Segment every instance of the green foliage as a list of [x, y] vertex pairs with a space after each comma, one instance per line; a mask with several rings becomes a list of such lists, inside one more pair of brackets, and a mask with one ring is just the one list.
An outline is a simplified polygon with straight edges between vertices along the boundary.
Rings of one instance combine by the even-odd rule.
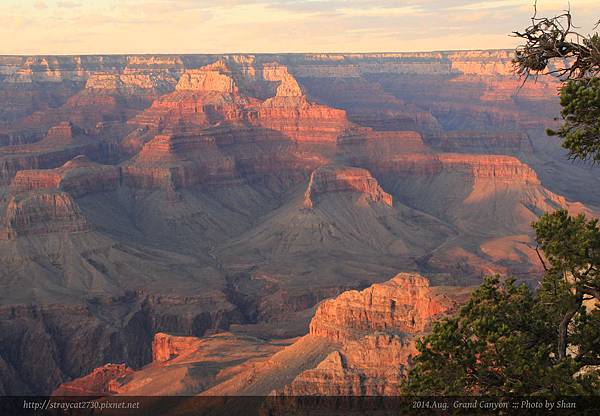
[[[566, 210], [559, 210], [550, 214], [544, 214], [533, 226], [536, 233], [536, 240], [549, 262], [550, 271], [555, 274], [561, 274], [568, 273], [575, 280], [570, 283], [586, 293], [587, 289], [600, 291], [600, 230], [597, 219], [588, 220], [584, 214], [576, 216], [570, 216]], [[596, 295], [592, 291], [591, 295]]]
[[561, 113], [565, 123], [556, 131], [548, 130], [547, 134], [556, 135], [564, 139], [563, 147], [567, 149], [571, 158], [585, 160], [600, 161], [600, 78], [572, 80], [563, 85], [560, 98], [562, 108]]
[[436, 323], [431, 334], [418, 343], [419, 354], [404, 386], [404, 393], [418, 395], [541, 395], [580, 394], [590, 390], [590, 382], [575, 381], [571, 377], [578, 368], [573, 361], [557, 362], [552, 353], [555, 342], [552, 321], [547, 319], [545, 310], [538, 304], [537, 299], [525, 285], [516, 286], [513, 279], [501, 283], [497, 276], [488, 278], [472, 295], [469, 301], [456, 316]]
[[455, 316], [436, 323], [431, 334], [420, 341], [417, 346], [419, 353], [404, 385], [404, 393], [418, 395], [542, 395], [546, 396], [592, 394], [600, 394], [599, 373], [592, 366], [600, 366], [600, 310], [585, 308], [584, 299], [600, 299], [600, 282], [596, 271], [600, 261], [600, 230], [596, 219], [588, 220], [584, 215], [570, 216], [564, 209], [551, 214], [545, 214], [533, 225], [539, 246], [543, 250], [547, 269], [538, 291], [534, 294], [525, 285], [517, 286], [512, 278], [502, 283], [498, 276], [487, 278]]

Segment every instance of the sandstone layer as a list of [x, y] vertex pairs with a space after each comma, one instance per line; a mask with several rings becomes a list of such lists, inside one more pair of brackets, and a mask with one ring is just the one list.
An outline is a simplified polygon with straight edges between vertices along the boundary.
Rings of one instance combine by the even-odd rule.
[[399, 274], [386, 283], [374, 285], [362, 291], [345, 292], [336, 298], [322, 303], [318, 308], [310, 325], [310, 335], [322, 337], [342, 346], [328, 355], [316, 368], [303, 372], [282, 390], [281, 394], [298, 396], [305, 395], [343, 396], [386, 395], [396, 396], [400, 394], [400, 384], [411, 362], [411, 357], [416, 356], [415, 340], [429, 329], [431, 322], [451, 310], [454, 304], [449, 298], [436, 294], [429, 286], [427, 279], [417, 274]]
[[311, 175], [308, 187], [304, 199], [304, 206], [307, 208], [313, 208], [318, 199], [319, 195], [326, 193], [341, 192], [349, 191], [354, 192], [358, 192], [366, 195], [367, 199], [374, 202], [382, 202], [388, 206], [392, 206], [392, 197], [383, 190], [367, 170], [358, 168], [331, 166], [324, 166], [314, 171]]

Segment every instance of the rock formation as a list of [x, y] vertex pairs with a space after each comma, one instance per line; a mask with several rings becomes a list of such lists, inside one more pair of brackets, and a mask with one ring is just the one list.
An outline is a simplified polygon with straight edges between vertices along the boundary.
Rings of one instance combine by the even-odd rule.
[[304, 206], [307, 208], [313, 208], [318, 199], [319, 195], [326, 193], [341, 192], [358, 192], [364, 194], [368, 200], [375, 202], [381, 202], [392, 207], [392, 197], [383, 190], [367, 170], [363, 169], [340, 166], [325, 166], [317, 169], [311, 175], [308, 187], [304, 197]]
[[198, 69], [190, 69], [182, 74], [173, 93], [165, 95], [154, 101], [151, 107], [133, 119], [128, 123], [140, 126], [147, 126], [159, 131], [166, 127], [175, 127], [183, 123], [202, 126], [207, 126], [222, 121], [238, 121], [244, 119], [243, 110], [248, 104], [247, 100], [239, 96], [237, 86], [228, 67], [224, 61], [220, 60]]
[[8, 184], [19, 170], [44, 169], [57, 168], [78, 155], [88, 155], [97, 160], [111, 159], [114, 152], [110, 145], [95, 140], [83, 130], [69, 122], [63, 122], [51, 128], [42, 140], [24, 145], [0, 147], [0, 183]]
[[213, 92], [233, 95], [237, 94], [238, 90], [237, 86], [231, 75], [231, 72], [224, 61], [220, 60], [211, 64], [195, 70], [189, 70], [182, 74], [176, 86], [176, 91], [195, 91], [205, 93]]
[[0, 239], [14, 239], [21, 236], [36, 235], [58, 232], [75, 232], [88, 231], [91, 227], [82, 214], [79, 208], [68, 193], [57, 191], [33, 191], [11, 197], [4, 216], [2, 233], [0, 235]]
[[310, 325], [310, 334], [326, 337], [335, 342], [340, 342], [359, 338], [364, 334], [373, 332], [420, 333], [426, 330], [433, 316], [437, 315], [447, 310], [447, 306], [432, 293], [427, 279], [416, 274], [400, 274], [384, 284], [376, 284], [362, 291], [347, 291], [334, 299], [323, 302], [319, 307]]
[[345, 292], [336, 298], [323, 302], [318, 308], [310, 325], [310, 336], [322, 337], [341, 346], [330, 354], [314, 368], [301, 373], [280, 392], [285, 395], [323, 395], [327, 396], [378, 395], [398, 395], [400, 383], [413, 356], [417, 353], [414, 344], [416, 337], [426, 332], [431, 322], [452, 309], [452, 301], [432, 291], [426, 278], [415, 274], [399, 274], [386, 283], [374, 285], [362, 291]]
[[111, 191], [117, 189], [121, 181], [121, 173], [119, 167], [114, 166], [97, 164], [85, 156], [81, 155], [65, 163], [62, 167], [53, 169], [21, 170], [16, 173], [11, 185], [11, 190], [16, 193], [24, 192], [41, 189], [57, 189], [67, 192], [74, 197], [80, 197], [91, 193]]
[[288, 71], [286, 67], [275, 64], [263, 66], [263, 79], [270, 81], [279, 81], [275, 96], [267, 99], [260, 106], [258, 113], [258, 119], [261, 125], [268, 128], [280, 131], [297, 141], [304, 142], [334, 142], [346, 126], [346, 115], [344, 111], [311, 102], [306, 98], [296, 80]]
[[70, 382], [63, 383], [51, 394], [54, 396], [99, 396], [112, 394], [116, 392], [113, 388], [115, 381], [134, 372], [124, 364], [107, 364], [95, 369], [88, 375]]
[[[450, 312], [457, 303], [429, 286], [427, 279], [417, 274], [403, 273], [382, 284], [376, 284], [363, 291], [350, 291], [320, 304], [310, 324], [310, 333], [297, 340], [266, 342], [247, 337], [238, 337], [225, 333], [202, 338], [172, 336], [164, 333], [157, 333], [152, 344], [153, 363], [124, 377], [118, 374], [107, 384], [114, 389], [108, 393], [133, 394], [168, 394], [245, 395], [328, 395], [341, 396], [364, 395], [399, 395], [399, 385], [416, 350], [414, 344], [415, 339], [427, 331], [432, 321]], [[89, 375], [66, 385], [81, 385], [104, 371], [101, 367]], [[241, 365], [233, 358], [244, 356], [249, 360]], [[208, 366], [216, 367], [220, 370], [216, 374]], [[228, 360], [223, 362], [223, 353], [227, 353]]]
[[126, 183], [134, 187], [151, 189], [156, 188], [168, 188], [179, 189], [212, 182], [221, 179], [232, 179], [235, 175], [235, 160], [221, 151], [216, 144], [215, 137], [207, 131], [192, 131], [172, 134], [159, 134], [147, 143], [133, 162], [124, 166], [124, 178]]
[[299, 97], [303, 95], [303, 93], [296, 79], [288, 72], [288, 68], [277, 63], [270, 64], [264, 64], [262, 74], [264, 80], [276, 82], [279, 84], [276, 90], [276, 97]]
[[173, 336], [163, 333], [156, 333], [152, 343], [152, 360], [156, 363], [161, 363], [176, 357], [185, 351], [189, 351], [199, 346], [199, 339], [194, 337], [189, 337]]

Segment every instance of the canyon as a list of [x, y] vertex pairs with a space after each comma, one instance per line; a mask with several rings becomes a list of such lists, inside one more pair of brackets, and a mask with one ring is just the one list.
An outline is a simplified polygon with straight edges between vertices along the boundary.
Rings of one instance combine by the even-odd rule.
[[433, 321], [453, 312], [485, 275], [502, 272], [534, 286], [542, 273], [530, 225], [542, 213], [564, 207], [573, 212], [599, 216], [600, 196], [585, 191], [599, 186], [595, 169], [569, 162], [557, 141], [544, 136], [544, 128], [557, 125], [559, 81], [548, 78], [522, 84], [512, 73], [510, 51], [460, 51], [427, 53], [50, 56], [0, 56], [0, 394], [113, 395], [395, 395], [416, 351], [414, 342], [429, 330]]

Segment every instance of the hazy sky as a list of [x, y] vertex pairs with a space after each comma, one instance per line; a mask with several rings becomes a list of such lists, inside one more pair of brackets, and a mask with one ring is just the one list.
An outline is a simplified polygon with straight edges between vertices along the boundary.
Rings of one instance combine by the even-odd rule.
[[[236, 52], [331, 52], [400, 51], [499, 48], [515, 46], [515, 40], [508, 37], [510, 31], [525, 27], [532, 11], [533, 0], [307, 0], [17, 0], [0, 0], [0, 54], [79, 54], [102, 53], [213, 53]], [[594, 22], [600, 19], [600, 0], [570, 0], [571, 10], [583, 31], [590, 31]], [[568, 0], [538, 0], [538, 8], [541, 14], [555, 13], [568, 7]]]

